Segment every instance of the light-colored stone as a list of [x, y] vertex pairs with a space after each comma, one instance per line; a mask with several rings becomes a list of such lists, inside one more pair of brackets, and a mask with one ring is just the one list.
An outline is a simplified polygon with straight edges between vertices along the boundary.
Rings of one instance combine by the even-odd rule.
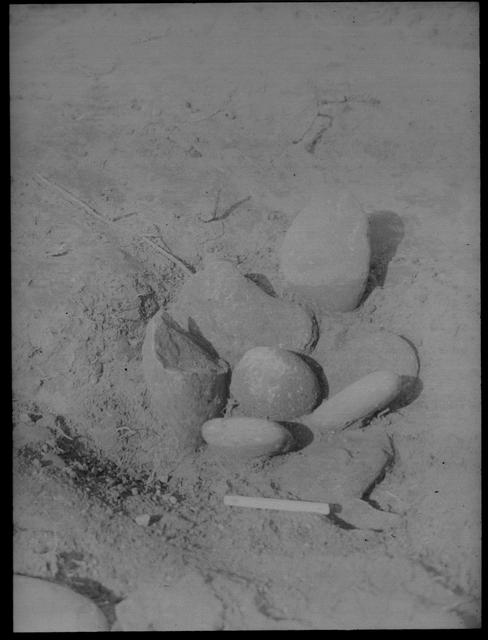
[[142, 351], [144, 376], [151, 396], [151, 404], [159, 419], [177, 440], [181, 451], [196, 444], [198, 440], [200, 427], [206, 420], [219, 414], [227, 400], [229, 377], [229, 366], [212, 352], [196, 337], [183, 330], [169, 315], [159, 311], [148, 323]]
[[286, 420], [311, 412], [321, 398], [321, 391], [318, 378], [309, 366], [298, 354], [282, 349], [267, 347], [255, 347], [245, 353], [232, 372], [231, 393], [239, 405], [239, 411], [248, 416], [281, 420]]
[[14, 575], [13, 582], [14, 616], [14, 632], [21, 633], [34, 632], [88, 632], [109, 631], [108, 621], [100, 610], [92, 601], [65, 587], [42, 579], [25, 576]]
[[365, 376], [336, 394], [323, 401], [320, 406], [307, 416], [303, 416], [300, 420], [305, 425], [323, 430], [336, 430], [368, 417], [385, 407], [397, 397], [401, 389], [401, 377], [392, 372], [386, 371], [376, 371]]
[[334, 335], [324, 330], [322, 334], [312, 357], [323, 367], [328, 383], [330, 396], [335, 394], [362, 377], [377, 370], [389, 370], [401, 376], [417, 377], [419, 373], [419, 364], [416, 352], [406, 339], [387, 330], [373, 330], [368, 327], [358, 327], [342, 333], [338, 332]]
[[327, 311], [350, 311], [358, 305], [363, 294], [369, 270], [370, 250], [368, 235], [368, 221], [359, 204], [353, 196], [344, 189], [325, 185], [314, 191], [309, 204], [297, 215], [285, 236], [280, 252], [280, 262], [281, 270], [288, 287], [295, 295], [297, 299], [306, 303], [315, 311], [319, 313]]
[[255, 418], [239, 417], [219, 418], [208, 421], [202, 427], [202, 435], [207, 444], [226, 453], [244, 457], [255, 457], [274, 454], [285, 450], [292, 442], [291, 434], [282, 426], [272, 421]]
[[309, 352], [316, 342], [318, 336], [315, 324], [311, 315], [299, 306], [266, 294], [262, 289], [240, 273], [230, 262], [215, 258], [208, 257], [204, 269], [187, 280], [180, 291], [177, 299], [170, 309], [171, 314], [183, 327], [202, 334], [218, 352], [220, 356], [233, 365], [249, 349], [256, 346], [279, 347], [296, 351]]
[[223, 606], [210, 587], [199, 573], [191, 571], [173, 585], [148, 584], [141, 587], [116, 606], [117, 624], [122, 631], [208, 631], [217, 630], [222, 626]]

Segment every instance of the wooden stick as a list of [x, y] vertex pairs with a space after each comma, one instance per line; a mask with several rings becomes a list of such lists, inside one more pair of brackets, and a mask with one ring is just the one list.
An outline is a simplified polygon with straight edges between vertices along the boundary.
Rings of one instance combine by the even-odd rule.
[[260, 497], [252, 497], [232, 495], [226, 495], [224, 498], [224, 504], [231, 506], [264, 509], [286, 511], [316, 513], [326, 515], [330, 514], [330, 505], [326, 503], [292, 500], [264, 498]]
[[[66, 189], [56, 184], [38, 173], [34, 175], [41, 183], [54, 189], [60, 193], [64, 198], [81, 207], [85, 212], [110, 226], [115, 227], [112, 220], [106, 218], [93, 208]], [[137, 238], [139, 238], [150, 245], [170, 261], [188, 274], [193, 276], [194, 272], [186, 264], [182, 259], [157, 244], [147, 236], [143, 235], [135, 234]]]

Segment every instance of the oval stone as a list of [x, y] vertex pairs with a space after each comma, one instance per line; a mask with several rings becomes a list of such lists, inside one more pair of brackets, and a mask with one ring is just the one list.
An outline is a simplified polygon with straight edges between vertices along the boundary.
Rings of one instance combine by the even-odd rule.
[[336, 430], [363, 419], [386, 407], [397, 397], [401, 390], [401, 377], [390, 371], [376, 371], [363, 377], [326, 400], [310, 414], [302, 417], [300, 421], [307, 426], [316, 427], [322, 430]]
[[14, 610], [14, 632], [26, 633], [45, 632], [88, 632], [109, 631], [109, 626], [105, 617], [98, 607], [90, 600], [79, 594], [63, 586], [41, 579], [18, 575], [14, 575], [13, 584]]
[[311, 412], [321, 399], [321, 390], [318, 378], [305, 361], [297, 354], [284, 349], [265, 347], [255, 347], [244, 354], [232, 373], [231, 393], [239, 404], [239, 411], [248, 416], [281, 420], [287, 420]]
[[208, 444], [225, 452], [241, 455], [247, 457], [255, 457], [275, 454], [287, 449], [292, 439], [289, 431], [282, 426], [274, 422], [262, 419], [243, 417], [233, 417], [231, 418], [218, 418], [207, 421], [202, 427], [201, 433], [203, 438]]
[[359, 204], [351, 194], [345, 190], [324, 186], [313, 193], [310, 203], [297, 215], [285, 236], [280, 252], [280, 267], [288, 288], [298, 300], [307, 304], [317, 313], [328, 311], [350, 311], [358, 305], [363, 294], [369, 270], [370, 250], [368, 235], [368, 221]]

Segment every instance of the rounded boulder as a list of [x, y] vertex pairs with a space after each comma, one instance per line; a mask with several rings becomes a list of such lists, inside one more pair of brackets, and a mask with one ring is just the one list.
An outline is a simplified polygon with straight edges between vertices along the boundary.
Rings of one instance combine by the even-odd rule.
[[283, 349], [266, 347], [256, 347], [247, 351], [234, 368], [230, 390], [232, 395], [239, 404], [239, 411], [248, 416], [278, 420], [288, 420], [312, 411], [322, 398], [321, 384], [316, 374], [303, 358], [291, 351]]

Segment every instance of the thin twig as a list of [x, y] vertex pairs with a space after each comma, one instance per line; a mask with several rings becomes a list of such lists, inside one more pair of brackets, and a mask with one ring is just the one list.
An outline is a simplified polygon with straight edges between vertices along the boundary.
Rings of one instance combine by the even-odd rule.
[[300, 137], [292, 140], [292, 144], [297, 144], [303, 140], [306, 135], [312, 128], [319, 114], [315, 113], [314, 117], [309, 125], [305, 130]]
[[[89, 215], [103, 222], [107, 225], [116, 228], [113, 224], [113, 221], [105, 217], [92, 207], [82, 200], [77, 197], [65, 188], [58, 185], [38, 173], [34, 175], [40, 182], [58, 191], [64, 198], [81, 207]], [[143, 235], [135, 234], [135, 236], [150, 245], [163, 255], [171, 262], [190, 275], [194, 275], [195, 269], [191, 268], [180, 258], [168, 250], [155, 243], [150, 237]]]
[[157, 224], [152, 223], [156, 230], [156, 236], [164, 247], [160, 247], [176, 260], [178, 260], [181, 266], [188, 270], [192, 274], [194, 274], [196, 270], [193, 266], [177, 256], [170, 251], [165, 241], [164, 240], [163, 235], [161, 230]]
[[320, 128], [318, 132], [310, 142], [305, 145], [305, 149], [311, 154], [313, 154], [315, 150], [316, 145], [319, 143], [322, 138], [324, 133], [332, 126], [333, 118], [327, 115], [328, 116], [319, 116], [322, 117], [326, 117], [330, 120], [327, 125]]
[[37, 173], [36, 176], [42, 183], [53, 188], [66, 198], [70, 200], [82, 208], [85, 212], [94, 217], [108, 224], [111, 222], [96, 210], [85, 202], [77, 197], [72, 193], [63, 187], [60, 186], [51, 181], [40, 174]]
[[214, 208], [211, 219], [205, 220], [200, 217], [202, 216], [198, 216], [201, 222], [206, 223], [214, 221], [218, 219], [217, 215], [220, 198], [222, 189], [219, 189], [216, 196]]
[[112, 222], [114, 222], [130, 217], [134, 215], [138, 215], [138, 213], [139, 212], [135, 211], [133, 212], [132, 212], [125, 214], [112, 218]]
[[239, 207], [243, 204], [251, 199], [251, 196], [248, 196], [228, 207], [218, 218], [215, 219], [220, 220], [221, 220], [225, 219]]
[[203, 223], [207, 223], [217, 221], [221, 221], [225, 219], [231, 215], [235, 210], [243, 204], [251, 199], [251, 196], [248, 196], [228, 207], [221, 215], [217, 215], [218, 200], [220, 197], [220, 190], [219, 192], [216, 204], [214, 211], [213, 217], [208, 220], [202, 220]]

